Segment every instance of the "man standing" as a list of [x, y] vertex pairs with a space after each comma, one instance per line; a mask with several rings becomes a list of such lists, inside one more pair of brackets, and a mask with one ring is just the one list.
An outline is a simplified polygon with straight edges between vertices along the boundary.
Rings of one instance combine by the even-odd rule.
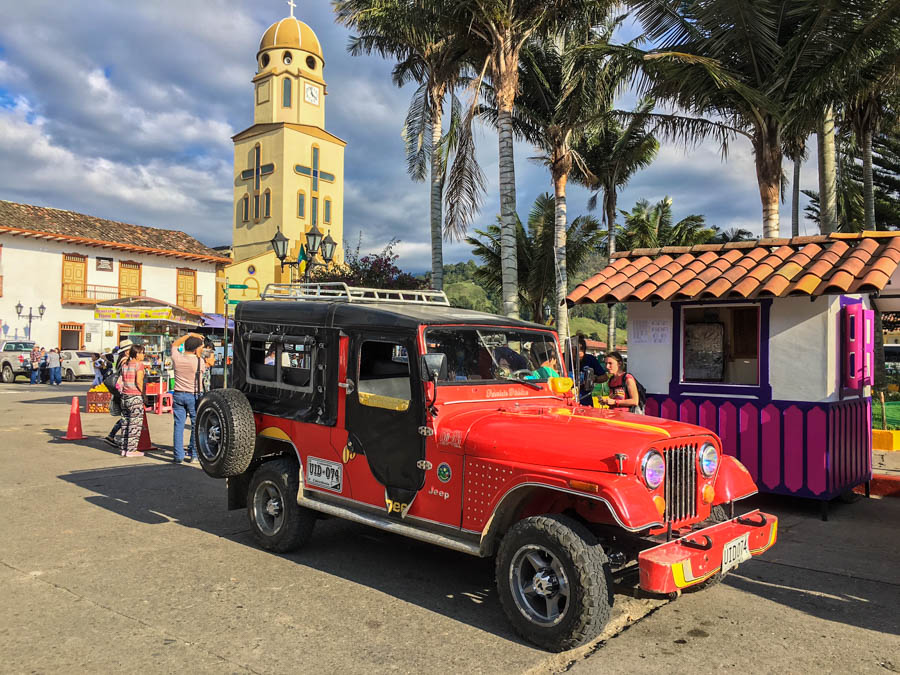
[[[204, 340], [202, 335], [191, 333], [176, 340], [172, 345], [171, 356], [175, 382], [173, 397], [174, 435], [173, 444], [174, 454], [173, 463], [192, 462], [195, 454], [195, 419], [197, 402], [202, 392], [202, 377], [207, 367], [211, 366], [214, 357], [203, 360], [202, 355]], [[185, 422], [189, 415], [191, 422], [191, 431], [187, 454], [184, 449], [184, 434]], [[179, 348], [183, 346], [183, 353]]]
[[61, 364], [60, 353], [57, 348], [52, 348], [47, 356], [48, 362], [48, 366], [50, 377], [49, 384], [60, 386], [62, 381], [61, 374]]

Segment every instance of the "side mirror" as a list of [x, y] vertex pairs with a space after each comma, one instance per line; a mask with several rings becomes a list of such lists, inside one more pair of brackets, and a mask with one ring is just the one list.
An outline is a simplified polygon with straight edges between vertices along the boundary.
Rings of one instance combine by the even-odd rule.
[[430, 353], [422, 356], [422, 365], [421, 367], [424, 378], [428, 381], [445, 380], [448, 378], [447, 355], [443, 353]]

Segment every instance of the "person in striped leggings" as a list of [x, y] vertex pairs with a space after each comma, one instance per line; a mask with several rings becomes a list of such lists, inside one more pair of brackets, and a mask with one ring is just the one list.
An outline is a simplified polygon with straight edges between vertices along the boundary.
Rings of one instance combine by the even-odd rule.
[[143, 456], [144, 452], [138, 451], [138, 447], [143, 424], [144, 408], [142, 393], [143, 389], [144, 371], [143, 357], [144, 347], [140, 345], [132, 345], [127, 356], [124, 360], [121, 367], [121, 387], [122, 399], [121, 406], [125, 423], [125, 431], [122, 442], [121, 455], [127, 457]]

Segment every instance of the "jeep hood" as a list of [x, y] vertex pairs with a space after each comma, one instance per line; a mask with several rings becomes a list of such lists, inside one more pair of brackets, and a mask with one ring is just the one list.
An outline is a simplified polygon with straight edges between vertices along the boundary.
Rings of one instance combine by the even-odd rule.
[[577, 469], [614, 472], [618, 470], [617, 453], [626, 454], [624, 470], [630, 474], [635, 470], [639, 453], [650, 446], [681, 437], [709, 434], [708, 430], [680, 422], [625, 412], [549, 405], [537, 407], [515, 406], [461, 415], [459, 419], [448, 419], [440, 430], [456, 427], [464, 441], [463, 446], [467, 455], [513, 463], [534, 464], [549, 468]]

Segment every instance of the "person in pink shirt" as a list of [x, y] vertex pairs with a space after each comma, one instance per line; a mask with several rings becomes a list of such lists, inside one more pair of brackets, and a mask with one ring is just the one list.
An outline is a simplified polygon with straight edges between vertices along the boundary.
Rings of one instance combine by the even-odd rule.
[[[202, 354], [204, 343], [203, 335], [192, 333], [176, 339], [172, 346], [171, 356], [175, 382], [173, 396], [174, 437], [173, 442], [173, 463], [192, 462], [195, 454], [195, 422], [197, 401], [202, 393], [202, 380], [204, 371], [213, 364], [214, 356], [204, 361]], [[191, 420], [191, 431], [187, 454], [184, 448], [184, 430], [187, 417]]]
[[121, 455], [127, 457], [143, 456], [144, 452], [138, 451], [138, 447], [143, 424], [144, 410], [143, 398], [144, 368], [143, 360], [144, 356], [144, 347], [140, 345], [132, 345], [121, 366], [119, 382], [121, 387], [121, 407], [125, 423], [125, 431], [122, 442]]

